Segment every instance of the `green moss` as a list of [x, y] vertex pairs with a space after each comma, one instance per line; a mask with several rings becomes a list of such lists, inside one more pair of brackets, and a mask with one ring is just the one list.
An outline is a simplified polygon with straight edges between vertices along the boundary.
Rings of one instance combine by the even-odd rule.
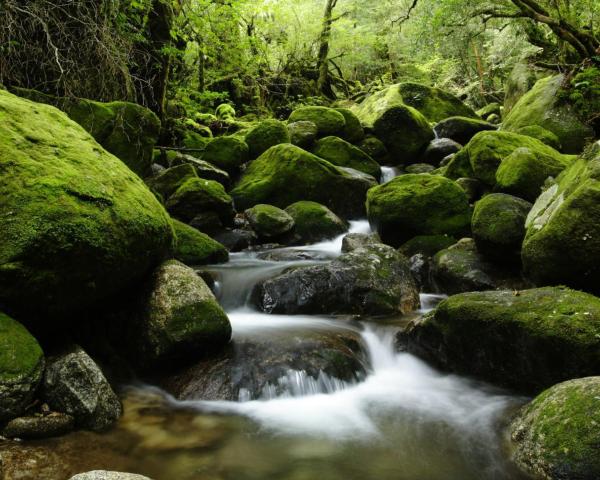
[[232, 175], [237, 174], [243, 164], [249, 160], [249, 147], [243, 140], [238, 138], [229, 136], [230, 137], [218, 137], [212, 140], [206, 147], [202, 158], [210, 163]]
[[533, 204], [513, 196], [500, 193], [494, 193], [486, 196], [475, 204], [472, 220], [472, 234], [479, 251], [490, 258], [503, 262], [520, 261], [521, 245], [525, 235], [525, 220]]
[[236, 112], [233, 106], [229, 104], [220, 104], [215, 111], [215, 115], [218, 120], [234, 120], [236, 116]]
[[290, 142], [293, 144], [302, 148], [310, 148], [314, 143], [318, 134], [318, 128], [313, 122], [307, 121], [300, 121], [287, 124], [290, 135]]
[[32, 376], [39, 375], [43, 362], [43, 352], [37, 341], [27, 330], [23, 325], [6, 315], [0, 312], [0, 384], [8, 384], [19, 383]]
[[343, 135], [346, 123], [344, 115], [332, 108], [317, 106], [309, 106], [307, 107], [301, 107], [293, 111], [288, 120], [291, 123], [301, 121], [311, 121], [317, 125], [318, 132], [318, 136]]
[[453, 237], [446, 235], [419, 235], [409, 240], [399, 247], [399, 251], [407, 257], [411, 257], [416, 254], [423, 254], [427, 256], [433, 256], [440, 251], [445, 249], [455, 244], [457, 240]]
[[340, 113], [344, 116], [345, 122], [344, 130], [342, 136], [345, 140], [353, 144], [357, 144], [363, 139], [365, 135], [364, 130], [361, 124], [359, 119], [350, 109], [346, 108], [335, 108], [336, 111]]
[[593, 128], [598, 132], [600, 125], [598, 118], [598, 112], [600, 112], [600, 69], [597, 67], [588, 67], [573, 77], [568, 88], [564, 88], [559, 94], [561, 101], [572, 106], [574, 110], [582, 121]]
[[400, 176], [385, 184], [370, 189], [367, 196], [367, 212], [370, 223], [377, 231], [384, 242], [397, 247], [418, 235], [433, 235], [440, 234], [461, 235], [468, 231], [471, 217], [471, 210], [465, 192], [454, 182], [443, 177], [427, 174], [409, 174]]
[[532, 89], [519, 100], [504, 120], [502, 128], [508, 131], [516, 131], [521, 128], [533, 125], [538, 125], [555, 134], [558, 138], [565, 153], [578, 153], [582, 151], [588, 140], [594, 136], [594, 131], [590, 126], [585, 124], [579, 116], [578, 110], [569, 102], [562, 101], [560, 93], [565, 79], [563, 75], [558, 75], [539, 80]]
[[455, 179], [463, 177], [476, 178], [492, 188], [496, 183], [496, 171], [503, 160], [519, 148], [527, 148], [536, 154], [544, 155], [552, 158], [559, 163], [566, 163], [570, 157], [561, 155], [560, 153], [536, 139], [515, 133], [500, 131], [485, 131], [476, 134], [468, 144], [455, 155], [448, 165], [446, 176]]
[[511, 426], [512, 436], [517, 445], [515, 455], [517, 463], [531, 473], [548, 478], [561, 478], [594, 479], [600, 477], [600, 456], [598, 452], [600, 441], [600, 377], [588, 377], [561, 383], [543, 392], [522, 410]]
[[375, 183], [371, 180], [352, 175], [326, 161], [290, 144], [282, 144], [271, 148], [257, 159], [250, 163], [237, 185], [231, 192], [237, 208], [241, 210], [263, 203], [274, 205], [282, 209], [299, 200], [311, 200], [324, 204], [340, 215], [358, 216], [364, 213], [364, 201], [366, 190]]
[[459, 99], [453, 95], [436, 88], [416, 83], [407, 82], [398, 84], [398, 89], [402, 99], [405, 104], [416, 109], [422, 114], [431, 122], [438, 122], [446, 118], [456, 116], [477, 118], [476, 113]]
[[560, 151], [562, 147], [559, 138], [553, 133], [538, 125], [533, 125], [529, 126], [523, 127], [517, 129], [515, 133], [532, 137], [537, 139], [558, 151]]
[[275, 206], [264, 204], [258, 204], [245, 211], [245, 215], [254, 231], [262, 238], [275, 238], [290, 232], [294, 227], [294, 219], [285, 211]]
[[212, 211], [216, 212], [224, 223], [230, 223], [233, 218], [234, 214], [232, 199], [226, 192], [223, 186], [219, 183], [215, 181], [202, 179], [197, 178], [190, 178], [183, 182], [169, 198], [166, 204], [167, 209], [173, 216], [186, 222], [191, 221], [196, 215], [208, 211]]
[[310, 243], [336, 237], [346, 232], [348, 228], [348, 223], [341, 219], [325, 206], [315, 202], [309, 201], [299, 201], [288, 206], [285, 210], [294, 220], [295, 224], [295, 233], [300, 237], [302, 242]]
[[159, 193], [164, 200], [168, 199], [184, 182], [191, 178], [197, 178], [197, 172], [191, 164], [182, 164], [166, 169], [157, 176], [147, 180], [149, 187], [154, 191]]
[[539, 79], [550, 76], [550, 71], [539, 69], [528, 63], [517, 63], [513, 68], [505, 84], [505, 99], [504, 101], [505, 113], [508, 113], [515, 105], [521, 97], [531, 90], [531, 89]]
[[141, 180], [118, 159], [104, 150], [84, 129], [53, 107], [24, 100], [5, 92], [0, 92], [0, 195], [0, 217], [3, 228], [3, 240], [0, 244], [0, 303], [14, 310], [51, 312], [62, 316], [74, 310], [84, 308], [134, 283], [170, 250], [173, 236], [169, 217]]
[[485, 120], [491, 115], [495, 114], [501, 116], [502, 110], [502, 104], [495, 102], [493, 102], [477, 110], [476, 114], [480, 117]]
[[381, 175], [381, 169], [378, 163], [360, 149], [345, 141], [337, 137], [330, 136], [318, 140], [312, 151], [315, 155], [328, 161], [337, 166], [348, 167], [365, 173], [379, 179]]
[[390, 156], [385, 146], [382, 141], [377, 138], [373, 136], [368, 136], [357, 146], [368, 155], [375, 160], [381, 165], [387, 165], [391, 164]]
[[280, 144], [290, 143], [291, 140], [289, 131], [284, 123], [274, 119], [270, 119], [262, 122], [249, 131], [245, 137], [245, 141], [249, 148], [250, 157], [255, 159], [271, 147]]
[[222, 245], [205, 234], [192, 227], [177, 220], [173, 219], [173, 225], [176, 237], [174, 256], [177, 260], [189, 265], [201, 265], [227, 262], [229, 258], [228, 250]]

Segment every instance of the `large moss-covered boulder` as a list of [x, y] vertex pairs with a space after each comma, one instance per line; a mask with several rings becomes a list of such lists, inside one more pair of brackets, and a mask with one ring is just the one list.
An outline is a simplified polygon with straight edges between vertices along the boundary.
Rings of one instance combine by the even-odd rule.
[[353, 144], [356, 144], [363, 140], [365, 133], [360, 121], [360, 120], [353, 111], [347, 108], [335, 108], [335, 110], [343, 115], [345, 120], [345, 124], [342, 136], [345, 140]]
[[143, 177], [149, 174], [152, 161], [152, 151], [158, 139], [161, 124], [157, 116], [151, 111], [143, 106], [128, 102], [117, 101], [106, 103], [98, 102], [86, 99], [57, 97], [41, 93], [33, 90], [15, 89], [17, 94], [33, 101], [52, 105], [67, 113], [69, 117], [80, 125], [86, 130], [108, 151], [120, 159], [134, 172]]
[[244, 212], [245, 216], [253, 230], [257, 233], [260, 238], [267, 239], [275, 239], [291, 232], [294, 227], [294, 220], [286, 211], [272, 205], [258, 204], [248, 209]]
[[170, 165], [174, 167], [185, 164], [192, 166], [199, 177], [208, 180], [213, 180], [219, 182], [226, 188], [230, 185], [230, 177], [229, 173], [202, 159], [200, 159], [191, 155], [174, 152], [169, 152], [167, 155]]
[[538, 80], [552, 75], [551, 71], [535, 67], [534, 65], [523, 62], [519, 62], [514, 66], [505, 83], [504, 115], [508, 114], [522, 96], [529, 92]]
[[44, 365], [44, 356], [41, 348], [36, 340], [23, 325], [6, 315], [0, 312], [0, 424], [21, 414], [31, 402], [42, 376]]
[[169, 216], [141, 180], [118, 159], [104, 150], [85, 130], [54, 107], [35, 103], [0, 91], [0, 219], [2, 227], [2, 241], [0, 245], [0, 304], [12, 311], [65, 315], [93, 304], [135, 283], [169, 252], [174, 240]]
[[600, 294], [600, 155], [590, 161], [582, 157], [560, 175], [556, 184], [547, 189], [536, 201], [526, 223], [527, 233], [523, 244], [522, 257], [525, 271], [537, 284], [565, 285]]
[[529, 126], [521, 127], [515, 130], [515, 133], [517, 133], [535, 138], [539, 140], [558, 151], [561, 151], [562, 147], [560, 140], [557, 135], [542, 127], [538, 125], [531, 125]]
[[142, 368], [161, 366], [165, 368], [190, 359], [197, 359], [226, 345], [231, 338], [231, 326], [227, 316], [206, 284], [192, 269], [175, 260], [171, 260], [164, 263], [156, 269], [137, 300], [134, 312], [128, 315], [129, 351], [132, 360]]
[[156, 176], [146, 180], [149, 187], [165, 201], [186, 181], [193, 178], [198, 178], [198, 176], [194, 166], [188, 163], [184, 163], [173, 167], [168, 168], [162, 171]]
[[564, 380], [600, 373], [600, 299], [591, 295], [566, 288], [546, 287], [535, 289], [515, 291], [511, 290], [464, 293], [450, 297], [439, 305], [434, 312], [416, 321], [400, 338], [401, 343], [409, 350], [447, 369], [464, 374], [478, 376], [492, 382], [528, 393], [534, 393]]
[[515, 131], [522, 127], [537, 125], [555, 134], [558, 138], [565, 153], [580, 153], [588, 140], [594, 137], [594, 130], [580, 118], [578, 112], [561, 94], [562, 87], [565, 80], [563, 74], [538, 80], [534, 87], [519, 100], [505, 118], [502, 128], [508, 131]]
[[496, 126], [480, 119], [465, 117], [449, 117], [439, 122], [434, 128], [434, 130], [439, 138], [448, 138], [453, 140], [462, 145], [466, 145], [476, 134], [482, 131], [492, 131], [497, 130]]
[[551, 156], [541, 152], [534, 151], [524, 146], [515, 150], [502, 160], [496, 172], [496, 189], [500, 191], [518, 196], [533, 203], [541, 193], [544, 186], [549, 177], [556, 177], [570, 164], [570, 159], [565, 157]]
[[249, 148], [249, 152], [250, 158], [256, 158], [273, 146], [280, 144], [290, 143], [291, 139], [287, 126], [283, 122], [273, 119], [269, 119], [263, 121], [249, 131], [245, 137], [245, 141]]
[[290, 135], [290, 143], [305, 149], [310, 149], [317, 138], [318, 133], [318, 129], [316, 124], [310, 121], [298, 121], [287, 124]]
[[438, 122], [449, 117], [464, 117], [477, 118], [477, 114], [468, 106], [455, 96], [438, 88], [412, 82], [405, 82], [398, 85], [399, 92], [405, 104], [416, 109], [422, 114], [431, 122]]
[[228, 251], [224, 246], [207, 235], [192, 227], [177, 220], [173, 219], [173, 225], [176, 236], [176, 242], [174, 252], [174, 257], [178, 260], [188, 265], [202, 265], [227, 262], [229, 257]]
[[333, 213], [329, 208], [316, 202], [308, 201], [299, 201], [288, 206], [285, 210], [293, 219], [295, 223], [294, 233], [298, 236], [301, 243], [312, 243], [327, 239], [336, 237], [346, 232], [348, 228], [347, 222], [343, 220]]
[[375, 178], [357, 175], [337, 167], [318, 157], [290, 144], [284, 144], [273, 147], [251, 163], [236, 186], [231, 192], [238, 210], [244, 210], [260, 203], [270, 204], [282, 208], [301, 200], [311, 200], [324, 204], [340, 216], [358, 217], [364, 214], [364, 200], [368, 189], [376, 184]]
[[222, 222], [227, 223], [231, 222], [235, 214], [232, 199], [226, 192], [223, 186], [219, 183], [215, 181], [202, 179], [196, 177], [185, 180], [170, 197], [166, 203], [166, 207], [171, 215], [185, 222], [189, 222], [199, 214], [209, 211], [217, 213]]
[[245, 141], [239, 138], [232, 136], [218, 137], [212, 140], [206, 147], [202, 159], [227, 172], [231, 175], [235, 175], [239, 172], [242, 165], [248, 161], [249, 157], [249, 148]]
[[319, 137], [335, 135], [340, 136], [344, 134], [346, 125], [345, 116], [340, 112], [331, 108], [319, 106], [308, 106], [298, 108], [291, 113], [288, 121], [291, 123], [301, 121], [310, 121], [317, 125], [318, 133]]
[[415, 162], [428, 145], [430, 141], [434, 139], [434, 134], [427, 119], [417, 110], [404, 104], [397, 84], [368, 97], [357, 107], [355, 112], [367, 130], [373, 133], [377, 138], [383, 142], [389, 153], [391, 162], [395, 164]]
[[381, 174], [381, 169], [378, 163], [362, 150], [346, 141], [334, 136], [331, 136], [319, 139], [312, 150], [315, 155], [328, 161], [334, 165], [351, 168], [361, 171], [379, 179]]
[[371, 135], [364, 138], [357, 146], [364, 152], [379, 163], [381, 165], [389, 165], [391, 162], [391, 158], [388, 151], [383, 142], [374, 136]]
[[452, 158], [447, 167], [445, 175], [450, 178], [456, 179], [461, 177], [476, 178], [492, 188], [496, 182], [496, 171], [503, 160], [519, 148], [527, 148], [536, 154], [546, 155], [560, 162], [564, 163], [568, 161], [568, 157], [564, 156], [552, 148], [538, 140], [531, 137], [514, 133], [501, 131], [486, 131], [476, 134], [468, 144]]
[[517, 464], [536, 477], [552, 480], [572, 479], [589, 480], [600, 478], [600, 428], [600, 377], [596, 376], [567, 381], [554, 386], [543, 392], [521, 410], [511, 424], [511, 436], [515, 445], [514, 458]]
[[532, 204], [520, 198], [500, 193], [495, 193], [486, 196], [475, 204], [472, 220], [472, 233], [478, 250], [488, 257], [500, 262], [520, 261], [521, 246], [525, 235], [525, 220], [531, 208]]
[[471, 210], [465, 192], [455, 182], [440, 176], [425, 174], [407, 174], [395, 178], [389, 182], [369, 190], [367, 197], [367, 212], [369, 221], [385, 243], [398, 247], [417, 235], [425, 235], [448, 234], [454, 236], [460, 235], [468, 231], [471, 218]]

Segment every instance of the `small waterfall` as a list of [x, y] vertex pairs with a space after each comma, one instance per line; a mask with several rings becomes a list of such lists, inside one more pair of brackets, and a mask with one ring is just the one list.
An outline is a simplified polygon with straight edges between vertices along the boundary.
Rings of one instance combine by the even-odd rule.
[[395, 167], [391, 167], [383, 166], [381, 168], [381, 182], [379, 183], [383, 184], [388, 182], [394, 178], [399, 175], [399, 169]]

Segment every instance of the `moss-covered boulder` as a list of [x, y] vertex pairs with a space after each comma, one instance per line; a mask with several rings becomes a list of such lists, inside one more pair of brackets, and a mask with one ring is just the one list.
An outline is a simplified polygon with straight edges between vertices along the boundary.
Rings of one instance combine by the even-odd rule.
[[420, 160], [422, 162], [433, 166], [438, 167], [442, 161], [450, 155], [457, 153], [462, 147], [462, 145], [452, 139], [446, 138], [436, 138], [430, 142]]
[[472, 292], [455, 295], [440, 303], [434, 312], [416, 321], [400, 339], [407, 349], [445, 368], [464, 374], [478, 376], [494, 383], [528, 393], [534, 393], [564, 380], [600, 373], [600, 299], [588, 294], [564, 288], [546, 287], [537, 289]]
[[449, 247], [455, 244], [457, 240], [449, 235], [419, 235], [409, 240], [399, 247], [399, 251], [407, 257], [411, 257], [417, 254], [422, 254], [430, 258], [440, 251]]
[[173, 225], [176, 236], [176, 242], [174, 252], [174, 257], [178, 260], [188, 265], [201, 265], [227, 262], [229, 258], [228, 250], [222, 245], [207, 235], [192, 227], [177, 220], [173, 219]]
[[0, 424], [21, 414], [30, 404], [41, 380], [44, 367], [44, 355], [37, 341], [19, 322], [0, 312]]
[[346, 232], [348, 228], [348, 223], [337, 216], [327, 207], [316, 202], [310, 201], [299, 201], [288, 206], [285, 210], [293, 219], [295, 223], [294, 233], [299, 237], [299, 243], [312, 243], [327, 239], [334, 238]]
[[232, 198], [226, 192], [224, 188], [220, 183], [210, 180], [197, 178], [190, 178], [183, 182], [169, 198], [166, 203], [167, 209], [171, 215], [185, 222], [191, 221], [197, 215], [209, 211], [217, 213], [222, 222], [226, 224], [231, 222], [235, 214]]
[[565, 79], [562, 74], [538, 80], [533, 88], [518, 101], [504, 119], [502, 128], [508, 131], [515, 131], [522, 127], [537, 125], [555, 134], [558, 138], [565, 153], [579, 153], [590, 139], [594, 137], [594, 130], [581, 119], [577, 111], [560, 93]]
[[295, 145], [305, 149], [310, 149], [313, 145], [317, 138], [318, 132], [317, 126], [314, 122], [308, 121], [298, 121], [287, 124], [290, 135], [290, 142]]
[[399, 92], [405, 104], [416, 109], [422, 114], [431, 122], [438, 122], [449, 117], [466, 117], [477, 118], [476, 113], [468, 106], [455, 96], [438, 88], [412, 82], [405, 82], [398, 85]]
[[546, 190], [536, 201], [526, 223], [527, 233], [523, 244], [522, 257], [525, 271], [537, 284], [566, 285], [600, 295], [600, 155], [590, 161], [582, 157], [560, 175], [556, 184]]
[[227, 172], [231, 175], [236, 175], [240, 170], [241, 166], [249, 160], [249, 148], [245, 141], [239, 138], [231, 136], [214, 138], [205, 148], [202, 159]]
[[480, 109], [475, 112], [480, 117], [485, 120], [491, 115], [496, 115], [501, 116], [502, 114], [503, 106], [497, 102], [493, 102], [486, 105]]
[[600, 478], [600, 428], [600, 377], [596, 376], [567, 381], [554, 386], [543, 392], [521, 410], [511, 424], [511, 436], [515, 446], [513, 455], [516, 463], [529, 473], [537, 477], [552, 480], [572, 479], [589, 480]]
[[221, 104], [216, 107], [215, 111], [215, 115], [218, 120], [225, 121], [234, 121], [236, 116], [236, 112], [233, 106], [225, 103], [226, 104]]
[[32, 313], [56, 314], [62, 317], [76, 310], [88, 307], [136, 282], [169, 252], [174, 240], [169, 216], [141, 180], [117, 158], [104, 150], [85, 130], [54, 107], [35, 103], [0, 91], [0, 211], [2, 238], [0, 245], [0, 303], [8, 310]]
[[249, 131], [245, 137], [245, 141], [249, 148], [250, 158], [256, 158], [271, 147], [276, 145], [290, 143], [291, 139], [287, 126], [283, 122], [273, 119], [269, 119], [263, 121]]
[[161, 125], [157, 116], [151, 111], [143, 106], [128, 102], [117, 101], [106, 103], [98, 102], [86, 99], [59, 97], [43, 94], [34, 90], [14, 89], [17, 94], [33, 101], [52, 105], [67, 113], [69, 117], [80, 125], [87, 131], [108, 151], [124, 162], [129, 168], [142, 177], [149, 175], [152, 162], [152, 151], [158, 139]]
[[434, 128], [434, 130], [439, 138], [443, 139], [444, 138], [452, 139], [462, 145], [466, 145], [476, 134], [482, 131], [492, 131], [497, 130], [496, 126], [480, 119], [464, 117], [449, 117], [439, 122]]
[[522, 146], [503, 159], [496, 172], [496, 189], [500, 191], [518, 196], [529, 201], [534, 202], [541, 193], [544, 186], [549, 177], [556, 177], [569, 165], [569, 159], [552, 156], [539, 152], [534, 151]]
[[553, 158], [558, 162], [565, 163], [570, 159], [538, 140], [531, 137], [510, 132], [498, 131], [485, 131], [476, 134], [466, 146], [454, 156], [448, 165], [445, 175], [450, 178], [456, 179], [462, 177], [475, 178], [481, 181], [487, 186], [492, 187], [496, 184], [496, 171], [503, 160], [519, 148], [527, 148], [537, 154], [545, 155]]
[[538, 125], [531, 125], [529, 126], [521, 127], [515, 130], [515, 133], [532, 137], [537, 139], [558, 151], [562, 150], [562, 146], [558, 137], [558, 136], [542, 127]]
[[342, 113], [331, 108], [319, 106], [308, 106], [298, 108], [292, 112], [288, 120], [291, 123], [301, 121], [311, 121], [317, 125], [318, 133], [319, 137], [335, 135], [339, 136], [344, 135], [346, 123], [345, 117]]
[[365, 136], [365, 133], [360, 120], [353, 111], [347, 108], [335, 108], [335, 110], [343, 115], [345, 120], [345, 124], [342, 136], [345, 140], [353, 144], [356, 144], [362, 141]]
[[206, 284], [192, 269], [175, 260], [171, 260], [164, 263], [156, 269], [137, 301], [136, 308], [128, 320], [130, 353], [133, 361], [142, 368], [150, 368], [158, 366], [165, 368], [180, 362], [199, 358], [224, 346], [229, 342], [231, 335], [231, 326], [227, 316]]
[[167, 154], [167, 156], [171, 166], [176, 166], [184, 164], [192, 166], [199, 177], [208, 180], [213, 180], [222, 184], [225, 188], [229, 187], [231, 178], [228, 172], [217, 167], [211, 163], [190, 155], [172, 151]]
[[504, 86], [505, 91], [504, 108], [505, 116], [515, 105], [522, 96], [529, 92], [538, 80], [549, 76], [553, 73], [549, 70], [542, 69], [530, 64], [523, 62], [519, 62], [514, 66], [507, 79]]
[[236, 186], [231, 192], [238, 210], [244, 210], [260, 203], [264, 203], [283, 208], [299, 200], [311, 200], [324, 204], [340, 216], [359, 217], [364, 214], [364, 200], [368, 189], [377, 183], [373, 177], [359, 176], [335, 166], [328, 162], [291, 144], [283, 144], [273, 147], [251, 163]]
[[291, 232], [294, 227], [294, 220], [286, 211], [272, 205], [258, 204], [246, 210], [244, 214], [250, 225], [260, 238], [265, 239], [276, 239]]
[[357, 145], [360, 149], [368, 155], [375, 160], [381, 165], [387, 165], [391, 164], [391, 159], [388, 151], [383, 142], [374, 136], [367, 136]]
[[198, 178], [195, 168], [190, 164], [186, 163], [171, 167], [164, 170], [154, 177], [147, 179], [146, 182], [148, 185], [154, 192], [159, 194], [163, 201], [166, 201], [186, 180], [193, 178]]
[[418, 235], [448, 234], [453, 236], [460, 235], [468, 231], [471, 218], [471, 210], [465, 192], [454, 182], [443, 177], [429, 174], [407, 174], [395, 178], [389, 182], [369, 190], [367, 197], [367, 215], [372, 228], [378, 232], [383, 242], [396, 247]]
[[397, 84], [381, 91], [366, 98], [356, 109], [356, 113], [365, 128], [383, 142], [390, 155], [390, 161], [394, 164], [416, 162], [430, 141], [434, 139], [434, 133], [427, 119], [417, 110], [404, 104]]
[[334, 136], [328, 136], [317, 141], [312, 151], [315, 155], [328, 161], [334, 165], [339, 166], [352, 168], [370, 175], [379, 180], [381, 173], [381, 169], [378, 163], [366, 154], [365, 152], [346, 141]]
[[525, 234], [525, 220], [532, 206], [528, 201], [510, 195], [499, 193], [495, 193], [486, 196], [476, 203], [472, 219], [472, 233], [478, 250], [489, 258], [501, 262], [515, 262], [520, 260], [521, 247]]

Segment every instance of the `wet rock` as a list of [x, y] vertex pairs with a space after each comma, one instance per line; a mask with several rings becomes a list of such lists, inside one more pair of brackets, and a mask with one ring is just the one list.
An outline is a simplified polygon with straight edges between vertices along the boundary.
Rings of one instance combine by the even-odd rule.
[[9, 438], [32, 439], [40, 439], [63, 435], [73, 430], [75, 422], [73, 417], [63, 413], [53, 412], [47, 415], [41, 415], [15, 418], [8, 423], [1, 432], [2, 436]]
[[399, 345], [441, 367], [463, 374], [477, 376], [497, 384], [513, 388], [526, 393], [534, 393], [564, 380], [600, 373], [600, 299], [585, 293], [559, 287], [545, 287], [536, 289], [516, 291], [511, 290], [464, 293], [452, 296], [438, 305], [435, 311], [416, 321], [404, 332], [399, 335]]
[[287, 330], [283, 334], [264, 337], [253, 336], [236, 338], [224, 352], [214, 359], [200, 362], [162, 381], [163, 387], [179, 399], [228, 400], [236, 401], [240, 399], [258, 398], [262, 396], [270, 397], [274, 394], [293, 393], [295, 387], [293, 378], [303, 377], [301, 372], [317, 381], [321, 375], [321, 385], [326, 387], [327, 380], [322, 377], [322, 371], [330, 377], [353, 383], [365, 375], [364, 362], [359, 335], [349, 330], [321, 332], [297, 332]]
[[92, 471], [78, 474], [70, 478], [69, 480], [152, 480], [148, 477], [136, 474], [120, 472], [109, 471], [99, 470]]
[[409, 267], [420, 291], [431, 291], [430, 273], [431, 263], [431, 257], [426, 256], [425, 254], [420, 253], [414, 255], [409, 258]]
[[441, 161], [449, 155], [456, 153], [462, 148], [462, 145], [452, 139], [446, 138], [438, 138], [431, 141], [427, 147], [421, 159], [422, 162], [432, 165], [436, 167], [439, 166]]
[[65, 413], [73, 417], [77, 425], [83, 428], [98, 431], [106, 430], [117, 421], [122, 412], [121, 404], [99, 367], [80, 346], [72, 346], [61, 354], [48, 358], [47, 365], [44, 375], [42, 397], [53, 410]]
[[238, 252], [244, 250], [258, 242], [258, 236], [252, 231], [244, 229], [228, 229], [217, 233], [213, 237], [214, 239], [223, 245], [231, 252]]
[[377, 234], [352, 233], [347, 235], [343, 238], [342, 245], [342, 252], [346, 253], [351, 252], [360, 248], [367, 248], [371, 246], [381, 244], [381, 240]]
[[497, 130], [497, 126], [492, 124], [475, 118], [457, 117], [451, 117], [443, 120], [434, 127], [435, 132], [439, 138], [450, 139], [461, 145], [465, 145], [479, 132], [484, 131]]
[[307, 251], [292, 249], [294, 250], [286, 249], [277, 249], [258, 253], [257, 258], [262, 260], [269, 261], [285, 262], [292, 261], [315, 261], [328, 260], [330, 257], [321, 252], [315, 251]]
[[526, 288], [527, 282], [523, 280], [518, 269], [505, 265], [499, 265], [491, 262], [478, 252], [474, 241], [469, 238], [464, 238], [454, 245], [437, 253], [433, 260], [431, 274], [433, 283], [436, 287], [437, 291], [450, 294], [473, 291], [478, 291], [507, 288], [514, 289]]
[[378, 244], [354, 250], [341, 256], [328, 264], [297, 268], [258, 284], [252, 296], [261, 310], [270, 313], [301, 314], [382, 314], [405, 313], [412, 311], [419, 305], [418, 292], [406, 258], [389, 246]]

